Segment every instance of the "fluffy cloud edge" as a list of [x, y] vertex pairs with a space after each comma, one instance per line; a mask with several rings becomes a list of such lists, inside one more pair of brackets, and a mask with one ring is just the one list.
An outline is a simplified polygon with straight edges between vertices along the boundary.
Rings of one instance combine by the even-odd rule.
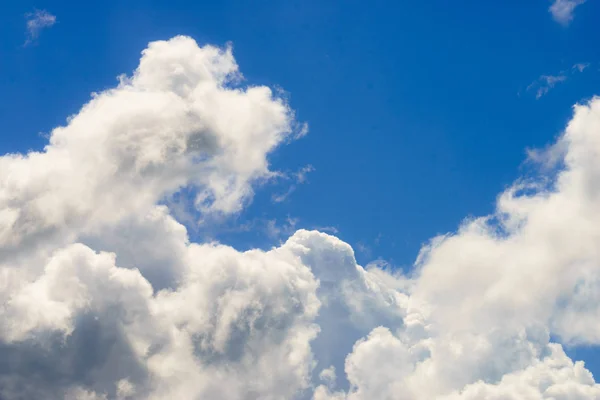
[[253, 184], [270, 176], [267, 156], [294, 134], [293, 111], [266, 87], [237, 88], [232, 84], [240, 75], [230, 48], [200, 47], [190, 38], [177, 37], [168, 41], [152, 42], [144, 52], [137, 70], [116, 88], [100, 93], [63, 127], [54, 130], [45, 151], [0, 157], [0, 290], [0, 346], [8, 361], [0, 364], [0, 395], [7, 400], [28, 397], [88, 399], [249, 398], [396, 399], [401, 392], [405, 399], [546, 398], [597, 398], [600, 389], [584, 366], [566, 358], [560, 344], [550, 342], [551, 333], [565, 342], [600, 344], [595, 297], [600, 293], [600, 228], [600, 211], [596, 211], [600, 193], [600, 98], [577, 106], [564, 134], [547, 154], [561, 157], [565, 168], [531, 183], [518, 182], [499, 197], [495, 214], [465, 222], [456, 233], [437, 238], [424, 247], [410, 276], [356, 264], [353, 248], [334, 236], [300, 229], [278, 248], [242, 252], [218, 243], [194, 243], [161, 200], [183, 187], [194, 186], [199, 213], [238, 213], [251, 197]]

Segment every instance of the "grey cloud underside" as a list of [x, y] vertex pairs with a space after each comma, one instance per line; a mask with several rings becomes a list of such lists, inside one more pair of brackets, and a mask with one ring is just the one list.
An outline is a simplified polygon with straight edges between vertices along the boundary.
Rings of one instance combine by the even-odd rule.
[[565, 165], [556, 174], [518, 182], [499, 196], [495, 214], [465, 221], [455, 233], [434, 239], [423, 248], [409, 277], [374, 265], [364, 268], [356, 264], [352, 247], [332, 235], [299, 229], [277, 248], [244, 252], [216, 243], [193, 243], [164, 200], [189, 187], [198, 195], [192, 202], [201, 216], [236, 214], [252, 199], [254, 183], [273, 178], [266, 158], [274, 149], [298, 135], [292, 110], [266, 87], [244, 87], [230, 48], [199, 47], [191, 38], [179, 37], [148, 45], [133, 76], [122, 78], [118, 87], [98, 94], [63, 126], [54, 130], [43, 152], [0, 157], [0, 400], [39, 398], [85, 400], [118, 399], [405, 399], [409, 400], [532, 399], [600, 399], [600, 388], [582, 363], [570, 360], [552, 336], [564, 343], [596, 345], [600, 342], [600, 144], [600, 98], [575, 107], [573, 118], [556, 145], [535, 155], [537, 160]]

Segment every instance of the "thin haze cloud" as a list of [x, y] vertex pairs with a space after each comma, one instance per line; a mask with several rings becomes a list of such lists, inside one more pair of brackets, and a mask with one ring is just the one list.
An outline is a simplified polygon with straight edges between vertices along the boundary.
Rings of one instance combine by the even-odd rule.
[[551, 6], [550, 5], [549, 11], [552, 15], [553, 19], [557, 22], [565, 26], [570, 24], [574, 17], [574, 12], [577, 7], [585, 2], [587, 0], [555, 0]]
[[590, 66], [590, 63], [577, 63], [579, 64], [575, 64], [572, 68], [574, 70], [578, 70], [576, 71], [582, 72]]
[[26, 14], [27, 37], [25, 45], [30, 44], [38, 38], [40, 33], [43, 29], [52, 27], [56, 22], [56, 16], [50, 13], [45, 10], [36, 10], [32, 13]]
[[315, 170], [313, 166], [309, 164], [302, 168], [291, 176], [285, 176], [286, 179], [293, 179], [295, 182], [290, 186], [286, 192], [272, 195], [272, 201], [276, 203], [280, 203], [284, 201], [296, 190], [298, 185], [303, 184], [307, 182], [307, 175]]
[[549, 75], [543, 75], [535, 82], [530, 85], [528, 89], [532, 89], [537, 86], [536, 99], [539, 99], [545, 95], [553, 88], [559, 83], [566, 81], [567, 77], [564, 75], [555, 75], [557, 76]]
[[573, 65], [570, 69], [564, 70], [555, 75], [542, 75], [527, 87], [527, 91], [535, 90], [536, 95], [536, 99], [539, 99], [545, 95], [558, 84], [566, 81], [571, 76], [574, 74], [584, 72], [590, 65], [590, 63], [578, 63]]

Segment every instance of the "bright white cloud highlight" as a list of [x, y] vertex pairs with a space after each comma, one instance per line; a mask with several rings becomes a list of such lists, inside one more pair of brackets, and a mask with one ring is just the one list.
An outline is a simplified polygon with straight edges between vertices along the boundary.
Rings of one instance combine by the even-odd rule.
[[200, 216], [237, 214], [252, 197], [253, 185], [274, 175], [269, 169], [268, 154], [297, 133], [292, 110], [267, 87], [240, 87], [241, 77], [230, 48], [200, 47], [187, 36], [149, 44], [132, 76], [123, 78], [117, 87], [98, 94], [63, 126], [54, 130], [44, 151], [0, 156], [0, 372], [0, 398], [89, 399], [342, 399], [353, 400], [598, 399], [600, 388], [582, 363], [569, 360], [559, 342], [600, 345], [600, 98], [575, 107], [573, 117], [560, 139], [548, 151], [535, 153], [538, 160], [562, 166], [557, 172], [528, 181], [519, 181], [499, 196], [495, 214], [465, 221], [457, 232], [433, 239], [418, 255], [414, 272], [405, 277], [377, 263], [364, 267], [357, 265], [352, 247], [333, 236], [314, 231], [298, 230], [276, 248], [243, 252], [219, 243], [194, 243], [165, 201], [183, 188], [195, 194], [194, 203]]

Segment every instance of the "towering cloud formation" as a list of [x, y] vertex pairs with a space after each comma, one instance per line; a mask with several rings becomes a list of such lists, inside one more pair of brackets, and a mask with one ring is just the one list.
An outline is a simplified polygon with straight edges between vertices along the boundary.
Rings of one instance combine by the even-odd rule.
[[583, 365], [567, 358], [560, 343], [600, 344], [600, 244], [600, 98], [578, 107], [561, 140], [537, 158], [557, 161], [552, 175], [517, 183], [500, 196], [495, 214], [465, 222], [456, 233], [433, 239], [422, 251], [410, 276], [356, 264], [352, 247], [332, 236], [300, 229], [278, 248], [241, 252], [222, 244], [190, 242], [185, 227], [174, 218], [165, 200], [185, 188], [196, 194], [193, 202], [201, 215], [237, 213], [252, 198], [252, 184], [270, 177], [267, 155], [295, 132], [293, 112], [266, 87], [237, 87], [241, 77], [230, 49], [200, 47], [190, 38], [180, 37], [150, 44], [132, 77], [123, 77], [118, 87], [98, 94], [63, 126], [54, 130], [44, 152], [0, 157], [0, 399], [53, 399], [402, 399], [419, 400], [442, 399], [600, 399], [600, 388]]

